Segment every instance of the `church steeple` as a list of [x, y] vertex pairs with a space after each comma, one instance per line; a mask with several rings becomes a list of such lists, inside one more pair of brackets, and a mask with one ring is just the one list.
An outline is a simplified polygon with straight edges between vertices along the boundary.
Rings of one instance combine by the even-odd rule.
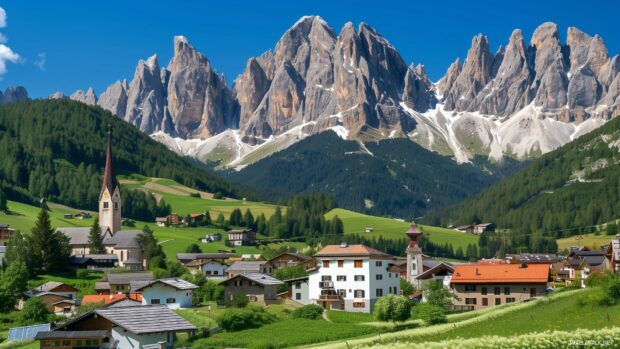
[[415, 222], [412, 222], [410, 227], [405, 234], [406, 234], [409, 239], [409, 243], [405, 252], [407, 257], [407, 271], [406, 280], [418, 288], [420, 286], [417, 281], [417, 277], [424, 272], [423, 259], [423, 253], [418, 241], [423, 234], [418, 228]]
[[111, 128], [108, 124], [107, 139], [108, 137], [107, 144], [107, 152], [106, 161], [101, 192], [100, 195], [100, 200], [106, 188], [111, 194], [119, 186], [114, 175], [113, 166], [112, 153], [112, 149]]
[[112, 145], [111, 130], [108, 124], [108, 137], [106, 163], [103, 178], [102, 187], [99, 200], [99, 223], [102, 233], [104, 234], [108, 233], [112, 235], [116, 234], [121, 229], [121, 203], [120, 188], [113, 171]]

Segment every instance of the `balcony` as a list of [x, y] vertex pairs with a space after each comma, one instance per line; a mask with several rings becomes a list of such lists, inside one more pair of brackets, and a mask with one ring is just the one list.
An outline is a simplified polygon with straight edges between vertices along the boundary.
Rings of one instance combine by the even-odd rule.
[[320, 282], [319, 283], [319, 288], [324, 289], [333, 289], [334, 287], [333, 281], [322, 281]]
[[319, 301], [337, 301], [341, 300], [341, 299], [340, 295], [336, 294], [321, 294], [319, 297]]

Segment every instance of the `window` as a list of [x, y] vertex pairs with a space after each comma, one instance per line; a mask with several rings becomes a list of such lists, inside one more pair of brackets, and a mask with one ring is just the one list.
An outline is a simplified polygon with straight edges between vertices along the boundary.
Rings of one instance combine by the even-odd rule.
[[465, 298], [465, 304], [470, 305], [476, 305], [477, 303], [477, 299], [475, 298]]
[[117, 210], [118, 210], [118, 202], [115, 202], [114, 205], [114, 209]]
[[488, 306], [488, 298], [482, 298], [482, 306]]
[[501, 293], [500, 287], [494, 287], [494, 295], [500, 295]]
[[365, 281], [365, 276], [363, 275], [355, 275], [354, 278], [355, 281]]
[[301, 289], [301, 282], [296, 282], [295, 284], [295, 288], [297, 289]]
[[495, 301], [495, 305], [501, 305], [501, 298], [496, 298]]
[[151, 299], [151, 304], [160, 304], [160, 299]]
[[488, 291], [487, 292], [487, 287], [482, 287], [481, 290], [481, 294], [483, 295], [487, 295]]
[[361, 260], [355, 260], [354, 263], [354, 268], [362, 268], [363, 264], [363, 261]]
[[63, 346], [71, 346], [71, 341], [69, 340], [63, 340], [62, 343], [63, 341]]
[[392, 277], [392, 273], [390, 271], [388, 274], [388, 278], [391, 278]]
[[383, 289], [381, 288], [377, 288], [376, 291], [376, 297], [382, 297], [383, 295]]
[[331, 281], [332, 279], [333, 278], [329, 275], [323, 275], [322, 277], [322, 281]]
[[364, 308], [365, 306], [365, 302], [353, 302], [353, 308]]
[[380, 274], [376, 274], [376, 280], [382, 280], [382, 276], [384, 275]]
[[300, 293], [296, 293], [295, 295], [295, 299], [297, 300], [301, 300], [302, 296], [301, 298], [302, 294]]
[[382, 265], [382, 261], [376, 261], [375, 264], [376, 267], [381, 267]]
[[208, 270], [204, 273], [207, 275], [211, 275], [212, 272], [209, 270]]
[[337, 277], [337, 281], [346, 281], [346, 275], [338, 275]]
[[415, 262], [412, 262], [411, 268], [413, 272], [414, 271], [415, 271], [417, 267]]
[[354, 290], [354, 297], [357, 298], [364, 298], [365, 296], [365, 291], [363, 290]]
[[108, 209], [109, 207], [109, 203], [108, 202], [104, 202], [103, 205], [103, 207], [104, 209]]
[[216, 270], [214, 270], [213, 273], [213, 275], [218, 275], [219, 272]]
[[329, 268], [330, 262], [329, 260], [324, 260], [322, 263], [324, 268]]
[[507, 298], [506, 299], [506, 303], [511, 303], [515, 302], [515, 298], [513, 297], [509, 297]]
[[167, 298], [166, 301], [167, 305], [168, 304], [176, 303], [176, 299], [174, 298]]
[[476, 285], [474, 285], [466, 284], [465, 287], [465, 292], [471, 292], [476, 291]]
[[510, 287], [504, 287], [504, 293], [505, 295], [509, 295], [511, 294]]
[[344, 267], [344, 260], [338, 260], [338, 267], [340, 268]]

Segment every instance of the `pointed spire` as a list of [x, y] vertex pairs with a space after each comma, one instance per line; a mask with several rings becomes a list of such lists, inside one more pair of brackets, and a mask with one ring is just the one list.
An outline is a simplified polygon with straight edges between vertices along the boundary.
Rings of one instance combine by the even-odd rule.
[[111, 126], [112, 125], [108, 124], [108, 129], [107, 133], [108, 137], [107, 148], [107, 153], [106, 162], [103, 179], [102, 187], [100, 197], [106, 188], [107, 188], [111, 195], [118, 186], [118, 184], [114, 175], [113, 166], [112, 154], [111, 137]]

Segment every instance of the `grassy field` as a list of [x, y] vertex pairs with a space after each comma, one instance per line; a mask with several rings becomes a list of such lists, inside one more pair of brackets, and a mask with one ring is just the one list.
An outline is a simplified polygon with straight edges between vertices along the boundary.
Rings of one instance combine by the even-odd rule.
[[573, 246], [577, 246], [581, 247], [586, 246], [592, 249], [599, 249], [601, 246], [608, 245], [615, 236], [611, 235], [606, 235], [603, 233], [598, 235], [592, 234], [587, 234], [574, 236], [566, 238], [558, 239], [557, 243], [560, 250], [567, 249]]
[[365, 347], [377, 347], [383, 343], [418, 344], [428, 342], [440, 342], [445, 340], [456, 339], [478, 338], [489, 336], [512, 337], [527, 334], [553, 330], [572, 331], [579, 329], [600, 329], [606, 327], [620, 327], [620, 319], [617, 315], [620, 310], [620, 304], [608, 307], [593, 305], [580, 305], [579, 300], [588, 296], [597, 289], [582, 289], [578, 290], [559, 292], [532, 302], [507, 304], [497, 307], [471, 312], [449, 315], [449, 323], [445, 324], [403, 330], [377, 336], [348, 339], [346, 343], [338, 341], [311, 346], [318, 348], [340, 348], [345, 349]]
[[[344, 222], [345, 234], [357, 233], [370, 238], [382, 236], [389, 239], [398, 239], [406, 237], [404, 234], [410, 226], [410, 223], [388, 218], [378, 217], [366, 215], [338, 208], [333, 210], [326, 214], [326, 218], [332, 218], [337, 215]], [[439, 244], [451, 243], [456, 250], [460, 245], [464, 250], [470, 244], [477, 244], [479, 237], [475, 235], [462, 233], [449, 229], [444, 228], [420, 225], [419, 227], [432, 242]], [[372, 227], [375, 231], [368, 233], [364, 232], [365, 227]]]

